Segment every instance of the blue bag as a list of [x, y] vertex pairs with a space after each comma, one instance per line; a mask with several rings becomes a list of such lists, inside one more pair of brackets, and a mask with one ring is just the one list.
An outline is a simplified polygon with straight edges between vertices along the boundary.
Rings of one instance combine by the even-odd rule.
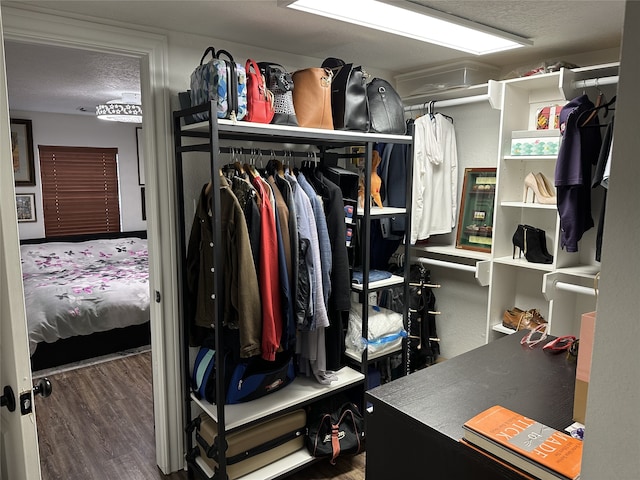
[[[256, 399], [278, 390], [292, 382], [295, 377], [295, 372], [292, 355], [287, 352], [281, 352], [276, 355], [276, 361], [267, 361], [257, 356], [235, 362], [231, 353], [224, 354], [224, 364], [222, 369], [225, 375], [225, 404], [232, 404], [241, 403]], [[204, 399], [213, 404], [217, 400], [216, 383], [215, 350], [205, 347], [201, 347], [196, 357], [192, 375], [192, 390], [198, 398]]]
[[[217, 101], [217, 118], [237, 120], [242, 120], [247, 112], [247, 102], [246, 71], [244, 66], [235, 62], [232, 56], [225, 50], [220, 50], [216, 53], [214, 47], [208, 47], [200, 61], [200, 65], [195, 69], [190, 78], [191, 100], [191, 106], [197, 106], [213, 100]], [[208, 120], [207, 112], [193, 115], [199, 120]], [[203, 64], [206, 57], [210, 52], [213, 58], [208, 63]], [[229, 60], [220, 59], [220, 55], [225, 55]]]

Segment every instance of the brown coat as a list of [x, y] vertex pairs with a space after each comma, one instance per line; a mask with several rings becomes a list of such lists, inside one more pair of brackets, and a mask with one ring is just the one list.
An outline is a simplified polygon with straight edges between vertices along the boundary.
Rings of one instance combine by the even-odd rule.
[[221, 220], [219, 224], [221, 235], [217, 292], [214, 292], [212, 268], [214, 264], [213, 236], [211, 219], [212, 211], [212, 194], [206, 194], [203, 186], [189, 239], [187, 258], [188, 297], [185, 301], [195, 303], [195, 311], [190, 321], [193, 326], [213, 328], [215, 309], [215, 302], [211, 295], [216, 293], [217, 298], [222, 304], [223, 320], [222, 324], [232, 329], [239, 329], [240, 339], [240, 355], [244, 358], [260, 354], [262, 323], [260, 297], [256, 272], [253, 260], [247, 227], [241, 208], [225, 177], [221, 177], [220, 200]]

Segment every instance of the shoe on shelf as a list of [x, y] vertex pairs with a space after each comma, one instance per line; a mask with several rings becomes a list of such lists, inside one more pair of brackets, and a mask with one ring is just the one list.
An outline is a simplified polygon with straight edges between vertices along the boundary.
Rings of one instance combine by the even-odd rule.
[[527, 203], [528, 192], [530, 189], [533, 193], [533, 202], [543, 204], [557, 204], [556, 196], [548, 193], [544, 184], [544, 180], [535, 175], [532, 171], [524, 178], [524, 185], [523, 202]]
[[526, 329], [532, 330], [538, 326], [547, 323], [537, 309], [531, 309], [526, 311], [522, 310], [516, 307], [506, 310], [503, 315], [502, 325], [506, 327], [518, 331]]
[[550, 197], [556, 197], [555, 190], [554, 186], [548, 178], [542, 173], [538, 171], [535, 175], [539, 185], [543, 187], [546, 195]]
[[526, 225], [524, 225], [524, 254], [527, 261], [532, 263], [553, 264], [553, 256], [548, 253], [546, 246], [546, 233], [544, 230]]
[[515, 259], [516, 250], [519, 249], [519, 259], [524, 254], [528, 262], [535, 263], [540, 263], [549, 264], [553, 263], [553, 256], [549, 254], [546, 245], [546, 231], [529, 225], [519, 224], [516, 229], [512, 237], [513, 251], [512, 258]]
[[519, 258], [521, 258], [523, 252], [525, 247], [524, 241], [525, 233], [525, 225], [519, 224], [516, 229], [514, 233], [512, 238], [513, 248], [513, 253], [512, 258], [515, 259], [516, 248], [519, 249]]

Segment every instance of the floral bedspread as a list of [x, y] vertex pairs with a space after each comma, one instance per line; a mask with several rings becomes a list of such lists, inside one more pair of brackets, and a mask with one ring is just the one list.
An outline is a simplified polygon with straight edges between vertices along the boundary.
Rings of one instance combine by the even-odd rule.
[[74, 243], [54, 242], [21, 246], [21, 255], [27, 320], [31, 354], [39, 342], [53, 342], [60, 339], [144, 323], [149, 320], [149, 301], [150, 303], [147, 240], [138, 238], [117, 238]]

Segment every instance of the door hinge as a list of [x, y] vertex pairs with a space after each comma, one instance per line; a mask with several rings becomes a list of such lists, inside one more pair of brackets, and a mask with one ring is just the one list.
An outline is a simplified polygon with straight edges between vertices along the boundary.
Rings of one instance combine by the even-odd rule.
[[156, 290], [155, 293], [155, 299], [156, 303], [160, 303], [161, 301], [161, 296], [160, 292]]

